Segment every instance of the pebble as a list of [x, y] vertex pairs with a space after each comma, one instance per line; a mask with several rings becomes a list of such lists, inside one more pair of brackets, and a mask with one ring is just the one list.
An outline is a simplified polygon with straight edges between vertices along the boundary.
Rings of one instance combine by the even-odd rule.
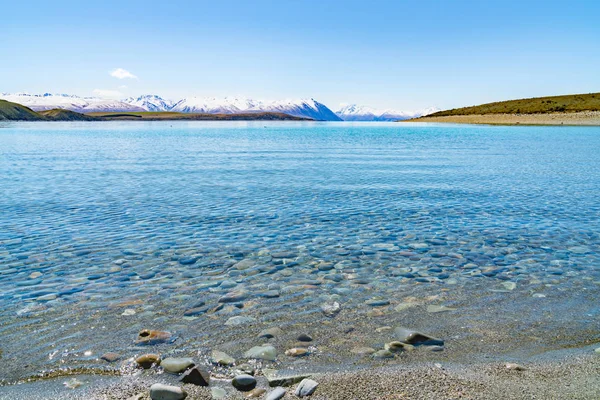
[[384, 349], [389, 351], [392, 352], [401, 352], [405, 350], [406, 350], [406, 346], [410, 346], [398, 341], [392, 341], [394, 342], [387, 343], [385, 344]]
[[172, 373], [180, 373], [196, 365], [192, 358], [176, 358], [170, 357], [161, 361], [161, 367], [166, 371]]
[[210, 374], [206, 371], [198, 368], [198, 367], [194, 367], [189, 369], [183, 373], [180, 379], [181, 383], [186, 383], [193, 384], [199, 386], [209, 386], [210, 380]]
[[522, 371], [526, 369], [522, 366], [518, 364], [514, 363], [508, 363], [504, 366], [509, 370]]
[[370, 306], [375, 307], [386, 306], [390, 304], [391, 303], [387, 300], [377, 299], [370, 299], [365, 302], [365, 304]]
[[394, 310], [398, 312], [414, 307], [418, 305], [417, 303], [401, 303], [394, 307]]
[[154, 354], [146, 354], [139, 357], [135, 360], [137, 364], [141, 367], [145, 369], [149, 369], [150, 368], [154, 365], [160, 365], [161, 359], [160, 360], [160, 355]]
[[274, 369], [264, 368], [262, 372], [264, 376], [267, 380], [270, 387], [286, 386], [290, 386], [301, 381], [306, 378], [310, 378], [311, 374], [301, 373], [282, 373], [279, 371]]
[[116, 353], [112, 352], [108, 352], [108, 353], [103, 354], [100, 358], [105, 361], [109, 362], [113, 362], [118, 360], [119, 358], [120, 360], [120, 355]]
[[394, 355], [391, 351], [387, 350], [383, 349], [385, 350], [380, 350], [373, 353], [373, 358], [381, 359], [392, 358], [394, 357]]
[[256, 319], [252, 317], [239, 316], [236, 316], [229, 318], [225, 323], [226, 326], [233, 326], [249, 324], [256, 321]]
[[426, 311], [430, 313], [435, 313], [451, 311], [457, 310], [454, 308], [438, 305], [429, 305], [426, 307]]
[[277, 387], [270, 392], [269, 392], [265, 400], [279, 400], [283, 398], [286, 394], [286, 390], [281, 387]]
[[169, 332], [163, 331], [151, 330], [145, 329], [139, 332], [138, 338], [136, 342], [137, 345], [152, 345], [170, 342], [174, 340]]
[[125, 309], [123, 313], [120, 315], [125, 316], [131, 316], [136, 314], [136, 311], [133, 309]]
[[443, 340], [434, 338], [425, 334], [401, 327], [399, 327], [394, 330], [394, 336], [397, 341], [417, 346], [418, 345], [436, 345], [443, 346], [444, 342]]
[[256, 372], [255, 368], [251, 365], [247, 363], [244, 363], [239, 365], [235, 368], [235, 372], [238, 374], [246, 374], [254, 376]]
[[334, 302], [332, 303], [326, 303], [321, 306], [321, 309], [323, 313], [326, 317], [332, 318], [336, 316], [341, 310], [341, 306], [338, 302]]
[[350, 350], [352, 353], [360, 355], [367, 355], [375, 353], [376, 350], [370, 347], [357, 347]]
[[502, 282], [501, 284], [506, 290], [510, 290], [511, 291], [515, 289], [517, 285], [515, 282], [505, 281], [507, 282]]
[[213, 350], [211, 355], [213, 363], [224, 366], [229, 366], [234, 364], [235, 363], [235, 359], [224, 352], [216, 350]]
[[300, 334], [297, 338], [298, 341], [303, 342], [312, 342], [313, 340], [314, 339], [310, 336], [306, 334]]
[[295, 391], [295, 395], [299, 397], [303, 397], [312, 395], [315, 391], [317, 389], [318, 383], [315, 381], [311, 379], [303, 379], [297, 387]]
[[266, 394], [266, 390], [262, 388], [256, 388], [247, 393], [247, 398], [256, 398], [261, 397], [265, 392]]
[[150, 398], [153, 400], [184, 400], [187, 396], [187, 392], [181, 388], [176, 386], [172, 386], [156, 383], [151, 386], [150, 391]]
[[268, 339], [283, 335], [283, 330], [277, 327], [273, 327], [275, 328], [271, 328], [261, 331], [258, 336], [260, 338], [266, 338]]
[[252, 348], [245, 352], [244, 357], [251, 359], [260, 359], [270, 361], [275, 361], [277, 353], [275, 348], [270, 345], [266, 345], [262, 346], [256, 346]]
[[309, 350], [305, 348], [293, 348], [285, 351], [285, 353], [287, 356], [294, 357], [301, 357], [309, 354]]
[[241, 291], [233, 291], [226, 294], [217, 301], [220, 303], [232, 303], [244, 301], [248, 296], [248, 293], [240, 290]]
[[246, 374], [241, 374], [243, 375], [238, 375], [234, 377], [232, 381], [232, 385], [237, 389], [241, 391], [249, 391], [255, 388], [257, 383], [256, 380], [253, 376]]

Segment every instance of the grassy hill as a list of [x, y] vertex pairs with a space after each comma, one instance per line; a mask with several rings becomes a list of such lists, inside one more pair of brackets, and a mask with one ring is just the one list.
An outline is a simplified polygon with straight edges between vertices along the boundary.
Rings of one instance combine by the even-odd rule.
[[12, 121], [16, 120], [27, 121], [37, 121], [44, 120], [44, 117], [40, 116], [39, 114], [28, 108], [19, 104], [10, 102], [4, 100], [0, 100], [0, 121], [5, 120], [10, 120]]
[[523, 99], [497, 102], [474, 106], [441, 111], [427, 116], [424, 118], [435, 117], [469, 115], [504, 114], [538, 114], [562, 112], [600, 111], [600, 93], [591, 93], [589, 94], [579, 94]]
[[57, 121], [96, 121], [100, 119], [68, 110], [58, 109], [51, 109], [53, 110], [39, 111], [38, 114], [48, 120]]

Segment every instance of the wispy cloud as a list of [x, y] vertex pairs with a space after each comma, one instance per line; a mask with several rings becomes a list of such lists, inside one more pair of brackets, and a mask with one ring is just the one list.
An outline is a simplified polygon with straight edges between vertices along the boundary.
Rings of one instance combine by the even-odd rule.
[[113, 69], [110, 73], [111, 76], [120, 79], [138, 79], [138, 77], [130, 72], [122, 68]]
[[123, 97], [123, 93], [119, 91], [115, 90], [111, 90], [95, 89], [93, 92], [96, 96], [104, 98], [111, 98], [118, 99], [122, 97]]

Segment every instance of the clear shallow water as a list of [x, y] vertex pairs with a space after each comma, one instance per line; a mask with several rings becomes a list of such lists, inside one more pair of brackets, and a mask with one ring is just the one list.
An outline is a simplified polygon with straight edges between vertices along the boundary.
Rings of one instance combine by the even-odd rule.
[[[138, 331], [143, 328], [164, 329], [177, 335], [173, 344], [157, 346], [160, 353], [204, 356], [216, 347], [240, 358], [245, 350], [264, 341], [255, 337], [262, 329], [279, 325], [291, 336], [273, 341], [280, 353], [294, 344], [293, 335], [308, 331], [316, 337], [314, 354], [298, 362], [279, 354], [278, 367], [369, 362], [348, 350], [358, 346], [381, 347], [391, 334], [384, 329], [374, 334], [374, 328], [404, 324], [447, 339], [447, 350], [434, 356], [443, 359], [476, 351], [521, 354], [523, 346], [534, 352], [587, 344], [600, 340], [598, 297], [600, 293], [600, 128], [560, 127], [504, 127], [385, 124], [301, 123], [16, 123], [0, 124], [0, 329], [2, 356], [0, 375], [9, 380], [60, 367], [106, 365], [97, 358], [106, 351], [117, 351], [126, 358], [152, 349], [133, 346]], [[337, 301], [343, 309], [334, 319], [323, 316], [320, 306]], [[233, 315], [254, 318], [234, 327], [223, 325]], [[239, 302], [218, 303], [230, 291], [242, 291]], [[443, 305], [457, 309], [442, 313], [429, 313], [426, 306]], [[121, 315], [129, 308], [136, 315]]]

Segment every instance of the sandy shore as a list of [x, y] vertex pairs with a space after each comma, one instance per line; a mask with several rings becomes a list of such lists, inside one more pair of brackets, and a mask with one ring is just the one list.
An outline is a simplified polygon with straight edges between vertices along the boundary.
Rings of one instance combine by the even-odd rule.
[[[396, 364], [392, 362], [387, 366], [347, 372], [316, 374], [312, 378], [320, 384], [310, 400], [428, 399], [597, 399], [600, 392], [600, 355], [587, 351], [555, 356], [548, 355], [551, 359], [539, 359], [519, 364], [523, 369], [509, 369], [506, 363], [480, 363], [467, 365], [443, 363]], [[108, 400], [125, 399], [150, 400], [148, 388], [154, 383], [159, 382], [172, 385], [181, 386], [173, 375], [149, 373], [135, 376], [105, 377], [80, 376], [76, 378], [86, 383], [77, 389], [65, 389], [62, 382], [71, 378], [56, 379], [14, 386], [0, 387], [0, 399], [103, 399]], [[225, 399], [247, 399], [249, 394], [232, 389], [230, 382], [225, 379], [212, 379], [210, 388], [188, 385], [182, 385], [188, 394], [187, 400], [212, 400], [211, 388], [217, 387], [225, 390]], [[270, 391], [264, 378], [257, 376], [258, 386]], [[286, 398], [293, 398], [294, 385], [287, 388]]]
[[424, 122], [447, 123], [480, 124], [519, 125], [575, 125], [600, 126], [600, 111], [585, 111], [587, 112], [565, 113], [531, 114], [497, 114], [475, 115], [464, 115], [437, 117], [424, 117], [407, 121], [405, 122]]

